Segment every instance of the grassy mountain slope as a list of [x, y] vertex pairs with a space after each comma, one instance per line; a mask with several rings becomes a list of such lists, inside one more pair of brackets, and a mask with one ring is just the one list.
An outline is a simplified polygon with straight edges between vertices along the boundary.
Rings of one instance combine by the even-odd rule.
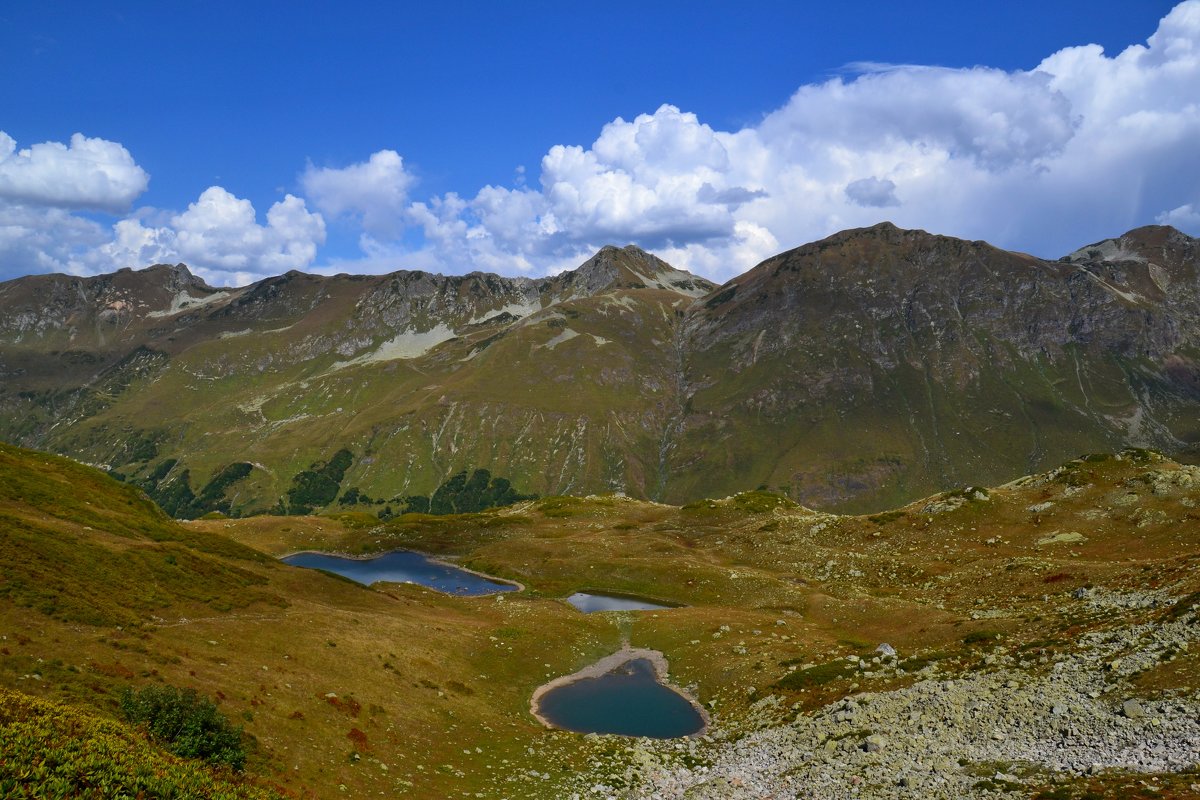
[[379, 499], [430, 492], [452, 474], [482, 466], [524, 492], [544, 495], [610, 491], [678, 503], [766, 485], [812, 507], [859, 511], [883, 509], [958, 483], [991, 483], [1052, 466], [1078, 452], [1147, 445], [1193, 460], [1200, 437], [1195, 420], [1200, 397], [1200, 244], [1168, 227], [1141, 228], [1054, 261], [885, 224], [841, 233], [770, 259], [722, 287], [714, 287], [633, 247], [604, 249], [576, 270], [539, 280], [401, 272], [382, 276], [284, 274], [241, 289], [212, 289], [175, 266], [84, 279], [41, 275], [0, 285], [0, 439], [65, 453], [144, 482], [165, 468], [159, 484], [197, 493], [232, 463], [253, 465], [217, 499], [243, 514], [272, 508], [301, 472], [347, 448], [355, 456], [342, 484]]
[[682, 498], [721, 493], [730, 472], [745, 475], [748, 483], [785, 487], [794, 496], [821, 508], [880, 509], [960, 482], [992, 483], [1051, 466], [1075, 451], [1118, 449], [1130, 444], [1195, 455], [1200, 433], [1194, 422], [1200, 376], [1195, 322], [1200, 305], [1200, 244], [1170, 228], [1144, 228], [1052, 263], [995, 247], [881, 225], [839, 234], [770, 259], [694, 306], [688, 320], [687, 406], [670, 466], [677, 476], [671, 497]]
[[[274, 504], [298, 471], [346, 446], [358, 457], [346, 480], [376, 497], [428, 492], [461, 468], [488, 467], [523, 489], [544, 492], [599, 486], [638, 487], [657, 480], [662, 409], [672, 403], [674, 359], [669, 347], [677, 309], [712, 286], [633, 248], [607, 248], [577, 271], [539, 282], [474, 275], [449, 279], [415, 272], [368, 278], [285, 275], [162, 318], [133, 317], [116, 331], [91, 333], [91, 300], [77, 309], [38, 312], [46, 281], [0, 287], [0, 303], [23, 310], [10, 318], [9, 341], [0, 357], [14, 380], [0, 396], [8, 438], [59, 450], [142, 477], [169, 456], [179, 460], [170, 478], [189, 468], [195, 488], [239, 456], [259, 467], [230, 493], [233, 505], [259, 511]], [[104, 296], [108, 305], [153, 306], [156, 301], [127, 299], [131, 291], [115, 281]], [[139, 351], [136, 359], [110, 357], [100, 348], [116, 338]], [[60, 350], [64, 329], [77, 330], [72, 350]], [[153, 296], [164, 269], [144, 275]]]

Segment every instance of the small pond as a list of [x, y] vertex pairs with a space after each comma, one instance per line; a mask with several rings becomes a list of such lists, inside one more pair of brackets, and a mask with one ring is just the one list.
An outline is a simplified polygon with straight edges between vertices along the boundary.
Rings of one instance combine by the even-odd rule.
[[609, 611], [630, 611], [671, 609], [677, 606], [650, 601], [630, 596], [585, 592], [578, 592], [567, 598], [569, 603], [584, 613], [591, 613]]
[[451, 565], [433, 560], [429, 557], [412, 551], [396, 550], [372, 558], [358, 559], [313, 552], [304, 552], [284, 557], [282, 561], [295, 566], [325, 570], [366, 585], [379, 581], [419, 584], [449, 594], [472, 596], [519, 590], [517, 585], [492, 579]]
[[647, 658], [637, 658], [622, 663], [610, 671], [596, 677], [586, 677], [552, 688], [540, 695], [535, 702], [538, 716], [544, 721], [556, 727], [581, 733], [599, 733], [658, 738], [672, 738], [688, 736], [705, 730], [706, 721], [698, 710], [687, 698], [660, 682], [654, 664]]

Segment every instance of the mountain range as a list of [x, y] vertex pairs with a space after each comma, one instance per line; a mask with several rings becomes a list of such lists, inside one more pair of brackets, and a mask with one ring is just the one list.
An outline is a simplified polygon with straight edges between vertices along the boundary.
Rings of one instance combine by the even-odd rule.
[[1087, 452], [1151, 446], [1186, 461], [1200, 456], [1200, 242], [1168, 226], [1143, 227], [1053, 260], [885, 224], [843, 232], [775, 256], [719, 287], [634, 247], [606, 247], [575, 270], [540, 279], [401, 271], [386, 275], [327, 277], [291, 272], [240, 288], [210, 287], [180, 263], [91, 277], [36, 274], [0, 284], [0, 439], [98, 464], [160, 496], [188, 496], [178, 507], [240, 514], [333, 504], [334, 497], [402, 510], [406, 498], [431, 495], [456, 474], [482, 469], [519, 491], [541, 494], [619, 493], [676, 504], [766, 486], [810, 507], [842, 511], [878, 511], [955, 485], [999, 483]]

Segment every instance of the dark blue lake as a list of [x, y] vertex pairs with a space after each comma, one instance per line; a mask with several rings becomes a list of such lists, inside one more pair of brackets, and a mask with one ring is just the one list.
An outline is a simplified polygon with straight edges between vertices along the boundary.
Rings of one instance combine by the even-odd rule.
[[628, 611], [669, 609], [675, 607], [633, 597], [585, 592], [578, 592], [567, 598], [568, 602], [584, 613], [590, 613], [608, 611]]
[[705, 723], [699, 712], [687, 699], [658, 681], [653, 664], [645, 658], [629, 661], [599, 677], [582, 679], [546, 692], [538, 701], [538, 710], [545, 719], [557, 727], [581, 733], [599, 733], [658, 738], [673, 738], [687, 736], [703, 730]]
[[514, 584], [490, 579], [447, 564], [435, 562], [425, 555], [410, 551], [396, 550], [368, 559], [346, 558], [322, 553], [306, 552], [287, 556], [280, 560], [292, 565], [329, 571], [366, 585], [379, 581], [420, 584], [448, 594], [465, 595], [479, 595], [516, 591], [519, 587]]

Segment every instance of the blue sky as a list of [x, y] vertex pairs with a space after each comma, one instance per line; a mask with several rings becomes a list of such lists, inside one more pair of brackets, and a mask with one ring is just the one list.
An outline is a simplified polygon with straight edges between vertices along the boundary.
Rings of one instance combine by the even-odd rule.
[[241, 283], [280, 271], [484, 270], [535, 275], [576, 265], [600, 244], [638, 242], [679, 265], [723, 281], [771, 254], [840, 229], [885, 220], [1052, 256], [1137, 225], [1163, 221], [1200, 234], [1200, 27], [1200, 2], [960, 2], [918, 3], [604, 3], [282, 4], [224, 3], [8, 3], [0, 16], [0, 278], [49, 270], [88, 273], [183, 259], [215, 283]]

